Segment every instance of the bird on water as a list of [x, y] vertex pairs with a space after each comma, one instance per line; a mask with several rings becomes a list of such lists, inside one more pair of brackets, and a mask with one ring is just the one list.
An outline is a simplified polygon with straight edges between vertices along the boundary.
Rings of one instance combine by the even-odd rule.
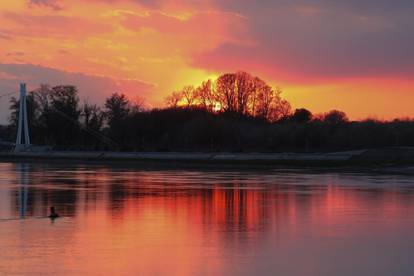
[[54, 219], [59, 217], [59, 213], [58, 215], [55, 211], [55, 207], [53, 206], [51, 207], [50, 208], [50, 213], [49, 218]]

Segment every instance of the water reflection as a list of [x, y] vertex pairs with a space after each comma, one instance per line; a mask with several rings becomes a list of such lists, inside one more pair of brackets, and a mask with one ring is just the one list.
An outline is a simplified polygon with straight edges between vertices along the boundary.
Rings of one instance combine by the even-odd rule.
[[19, 188], [19, 197], [18, 195], [19, 201], [19, 210], [20, 218], [24, 218], [26, 213], [27, 208], [28, 196], [28, 179], [29, 179], [27, 174], [28, 166], [27, 164], [17, 164], [17, 168], [19, 178], [18, 181], [20, 183]]
[[[399, 176], [332, 173], [299, 173], [295, 171], [272, 171], [168, 170], [86, 165], [0, 164], [0, 187], [1, 211], [0, 246], [7, 249], [0, 253], [0, 274], [36, 272], [49, 274], [192, 275], [262, 274], [267, 275], [365, 275], [374, 273], [379, 275], [414, 273], [408, 252], [414, 249], [414, 192], [412, 178], [408, 176]], [[61, 217], [52, 225], [40, 217], [46, 217], [50, 206], [55, 206]]]

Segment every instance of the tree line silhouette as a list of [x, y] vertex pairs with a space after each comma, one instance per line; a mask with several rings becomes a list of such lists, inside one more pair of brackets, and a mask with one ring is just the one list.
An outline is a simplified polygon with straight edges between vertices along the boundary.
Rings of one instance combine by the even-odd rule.
[[[197, 87], [189, 86], [174, 92], [166, 98], [166, 108], [146, 109], [142, 101], [131, 101], [123, 94], [115, 93], [108, 97], [102, 107], [86, 102], [81, 104], [76, 87], [69, 85], [51, 87], [43, 85], [27, 94], [29, 125], [33, 143], [39, 145], [49, 145], [61, 150], [108, 150], [131, 151], [220, 151], [247, 152], [251, 151], [270, 152], [292, 151], [297, 152], [326, 151], [399, 146], [414, 146], [414, 121], [409, 119], [389, 121], [385, 122], [371, 119], [360, 121], [350, 121], [344, 112], [333, 110], [324, 114], [316, 115], [303, 108], [292, 110], [289, 102], [282, 98], [280, 88], [274, 89], [264, 81], [245, 72], [222, 74], [216, 81], [208, 80]], [[19, 109], [19, 100], [12, 97], [11, 104], [10, 125], [0, 128], [0, 135], [14, 141]]]
[[186, 86], [180, 91], [174, 92], [166, 98], [167, 105], [171, 108], [182, 106], [186, 108], [197, 108], [212, 112], [214, 111], [219, 112], [232, 113], [264, 119], [270, 122], [275, 122], [289, 116], [291, 112], [291, 107], [288, 101], [281, 98], [281, 90], [278, 88], [274, 89], [264, 81], [245, 72], [238, 72], [236, 73], [230, 73], [219, 76], [216, 81], [209, 80], [202, 83], [199, 87], [195, 88], [192, 86]]

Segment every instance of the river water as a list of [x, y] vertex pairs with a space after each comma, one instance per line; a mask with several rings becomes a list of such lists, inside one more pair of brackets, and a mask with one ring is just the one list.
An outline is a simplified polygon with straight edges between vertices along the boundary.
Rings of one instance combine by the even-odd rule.
[[[414, 176], [348, 172], [318, 171], [299, 169], [250, 170], [245, 168], [229, 169], [144, 168], [131, 166], [86, 164], [36, 164], [0, 163], [0, 275], [266, 275], [414, 275]], [[47, 218], [52, 205], [61, 217], [53, 221]]]

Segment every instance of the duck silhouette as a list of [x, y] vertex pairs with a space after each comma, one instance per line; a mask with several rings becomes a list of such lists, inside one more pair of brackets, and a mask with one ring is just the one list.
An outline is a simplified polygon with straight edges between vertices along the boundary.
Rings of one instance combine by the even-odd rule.
[[58, 215], [55, 211], [55, 207], [53, 206], [51, 207], [50, 208], [50, 215], [48, 217], [52, 219], [55, 219], [59, 217], [59, 213]]

